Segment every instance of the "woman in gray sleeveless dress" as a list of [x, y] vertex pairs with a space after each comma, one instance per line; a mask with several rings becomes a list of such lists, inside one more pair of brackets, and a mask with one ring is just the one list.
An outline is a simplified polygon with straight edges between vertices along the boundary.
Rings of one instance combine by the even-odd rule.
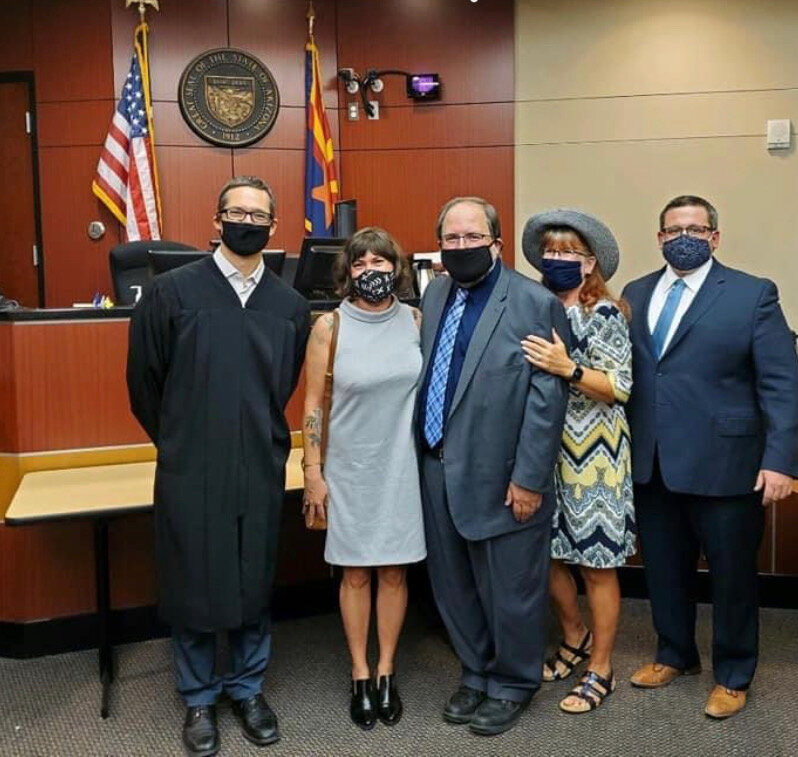
[[[390, 726], [399, 721], [402, 711], [394, 674], [394, 658], [407, 604], [406, 565], [424, 560], [426, 554], [415, 443], [411, 425], [421, 364], [417, 310], [399, 302], [393, 293], [407, 287], [410, 267], [392, 237], [381, 229], [372, 227], [359, 230], [348, 242], [336, 266], [339, 289], [344, 298], [338, 310], [339, 328], [333, 368], [333, 389], [324, 472], [319, 465], [324, 381], [332, 339], [333, 314], [320, 316], [313, 329], [307, 353], [304, 432], [306, 516], [327, 516], [326, 562], [342, 567], [340, 608], [352, 662], [351, 719], [363, 729], [372, 729], [377, 719]], [[377, 628], [380, 648], [376, 688], [370, 673], [367, 650], [371, 603], [371, 575], [377, 570]]]

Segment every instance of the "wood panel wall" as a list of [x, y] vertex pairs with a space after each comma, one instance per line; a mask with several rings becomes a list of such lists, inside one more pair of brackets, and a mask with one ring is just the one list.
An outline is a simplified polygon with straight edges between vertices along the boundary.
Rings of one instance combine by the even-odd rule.
[[[435, 248], [433, 225], [439, 206], [453, 194], [480, 193], [495, 202], [506, 228], [507, 257], [512, 261], [513, 187], [513, 1], [501, 0], [473, 4], [459, 0], [404, 1], [316, 0], [316, 38], [321, 54], [325, 101], [330, 119], [344, 198], [358, 198], [360, 224], [384, 224], [410, 252]], [[279, 223], [273, 246], [297, 251], [303, 234], [305, 3], [301, 0], [215, 1], [171, 0], [150, 16], [150, 46], [157, 149], [164, 209], [164, 236], [205, 248], [212, 234], [211, 217], [220, 185], [234, 174], [258, 173], [273, 184], [278, 197]], [[138, 16], [119, 0], [17, 0], [6, 12], [0, 31], [0, 71], [33, 70], [36, 88], [46, 306], [61, 307], [111, 289], [107, 258], [109, 248], [122, 239], [118, 223], [89, 191], [98, 156], [132, 53], [132, 35]], [[180, 73], [194, 56], [210, 48], [228, 45], [248, 50], [262, 60], [273, 73], [281, 93], [281, 111], [272, 133], [252, 147], [234, 151], [205, 144], [183, 122], [176, 99]], [[363, 72], [374, 66], [438, 72], [444, 83], [442, 102], [416, 106], [405, 98], [403, 78], [386, 78], [380, 121], [345, 121], [346, 97], [334, 74], [341, 65]], [[91, 220], [102, 220], [109, 230], [102, 240], [90, 241], [85, 231]]]
[[357, 197], [359, 225], [381, 224], [394, 233], [407, 251], [435, 250], [434, 224], [441, 205], [453, 195], [475, 194], [486, 197], [496, 206], [504, 228], [505, 260], [513, 264], [513, 194], [514, 2], [506, 0], [479, 3], [459, 2], [371, 2], [367, 0], [342, 0], [338, 5], [338, 66], [354, 68], [361, 76], [369, 69], [400, 69], [416, 73], [437, 72], [442, 79], [442, 100], [418, 105], [406, 98], [404, 77], [386, 76], [384, 92], [369, 97], [381, 103], [379, 121], [367, 120], [361, 109], [359, 121], [349, 122], [346, 117], [346, 102], [359, 99], [341, 92], [340, 131], [341, 178], [345, 197]]

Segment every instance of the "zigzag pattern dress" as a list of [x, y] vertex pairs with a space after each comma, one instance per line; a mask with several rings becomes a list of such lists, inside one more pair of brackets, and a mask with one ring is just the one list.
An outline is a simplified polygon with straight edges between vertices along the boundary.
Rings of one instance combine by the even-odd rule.
[[632, 387], [631, 346], [627, 321], [615, 305], [607, 300], [600, 300], [591, 311], [577, 305], [566, 309], [573, 335], [571, 357], [583, 366], [605, 372], [611, 384], [617, 401], [611, 405], [590, 399], [574, 387], [570, 387], [561, 451], [555, 473], [557, 509], [554, 515], [551, 554], [554, 559], [594, 568], [611, 568], [623, 565], [627, 557], [635, 553], [635, 528], [629, 428], [624, 409]]

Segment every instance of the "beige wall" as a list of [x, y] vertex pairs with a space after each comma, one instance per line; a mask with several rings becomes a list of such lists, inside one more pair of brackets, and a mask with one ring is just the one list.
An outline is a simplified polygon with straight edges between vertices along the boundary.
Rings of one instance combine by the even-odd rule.
[[[518, 251], [524, 222], [533, 213], [556, 206], [578, 207], [598, 215], [613, 228], [621, 247], [621, 266], [610, 285], [617, 291], [627, 281], [662, 264], [655, 238], [658, 211], [670, 197], [685, 193], [704, 195], [718, 207], [722, 233], [719, 260], [777, 281], [783, 306], [792, 327], [798, 328], [798, 157], [793, 150], [767, 153], [766, 120], [786, 117], [798, 124], [798, 1], [794, 0], [689, 0], [516, 0], [516, 242]], [[516, 255], [519, 271], [532, 272], [520, 253]]]

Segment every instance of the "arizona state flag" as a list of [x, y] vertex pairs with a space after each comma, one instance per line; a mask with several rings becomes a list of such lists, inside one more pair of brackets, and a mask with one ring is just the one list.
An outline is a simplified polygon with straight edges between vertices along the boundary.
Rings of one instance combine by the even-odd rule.
[[339, 195], [339, 191], [334, 162], [331, 133], [321, 94], [321, 79], [318, 50], [311, 31], [305, 47], [306, 119], [306, 167], [305, 190], [305, 232], [307, 236], [320, 237], [333, 236], [333, 209]]

